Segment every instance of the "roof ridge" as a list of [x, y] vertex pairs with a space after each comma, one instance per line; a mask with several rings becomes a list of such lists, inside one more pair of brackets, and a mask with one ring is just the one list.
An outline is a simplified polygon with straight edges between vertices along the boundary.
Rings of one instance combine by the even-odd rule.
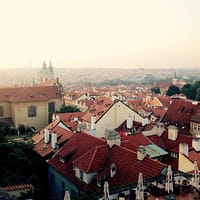
[[92, 156], [90, 160], [90, 162], [87, 168], [87, 172], [88, 172], [91, 166], [95, 156], [97, 152], [98, 146], [95, 146], [95, 149]]

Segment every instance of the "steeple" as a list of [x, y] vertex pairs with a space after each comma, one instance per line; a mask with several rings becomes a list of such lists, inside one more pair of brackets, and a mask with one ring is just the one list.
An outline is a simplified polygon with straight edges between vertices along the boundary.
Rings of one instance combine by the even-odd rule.
[[49, 67], [48, 68], [50, 72], [53, 72], [53, 67], [50, 59]]
[[176, 72], [175, 70], [174, 77], [175, 78], [177, 78]]
[[47, 69], [47, 67], [45, 61], [44, 59], [42, 69]]

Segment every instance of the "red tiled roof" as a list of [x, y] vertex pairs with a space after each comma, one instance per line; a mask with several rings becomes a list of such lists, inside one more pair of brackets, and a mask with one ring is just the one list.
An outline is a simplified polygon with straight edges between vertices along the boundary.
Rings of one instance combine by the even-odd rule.
[[[106, 145], [105, 141], [98, 138], [96, 138], [88, 134], [82, 132], [74, 134], [74, 135], [70, 138], [68, 142], [64, 144], [61, 150], [57, 153], [55, 157], [51, 158], [47, 163], [58, 171], [64, 176], [65, 176], [76, 184], [84, 190], [86, 191], [90, 190], [95, 187], [93, 186], [89, 186], [82, 182], [81, 182], [75, 177], [73, 169], [72, 162], [76, 160], [96, 146], [102, 145]], [[60, 156], [61, 156], [66, 159], [65, 163], [60, 162]]]
[[167, 80], [168, 81], [160, 81], [156, 82], [155, 87], [158, 87], [162, 89], [163, 88], [167, 89], [171, 84], [171, 81]]
[[[41, 131], [33, 137], [33, 139], [36, 143], [37, 142], [34, 146], [33, 150], [38, 153], [41, 157], [44, 157], [48, 155], [54, 151], [54, 150], [51, 145], [51, 140], [48, 144], [44, 143], [44, 128], [43, 131]], [[73, 134], [73, 133], [58, 125], [62, 122], [60, 122], [56, 120], [46, 127], [46, 128], [48, 127], [50, 134], [52, 133], [56, 133], [57, 137], [57, 144], [60, 145], [61, 145], [69, 139]]]
[[31, 184], [19, 184], [21, 185], [16, 185], [8, 186], [0, 187], [0, 191], [1, 190], [8, 192], [12, 191], [25, 190], [34, 190], [34, 186]]
[[105, 97], [102, 97], [98, 98], [95, 102], [95, 104], [93, 104], [83, 117], [82, 119], [85, 121], [90, 122], [91, 122], [91, 117], [95, 115], [96, 116], [96, 120], [98, 120], [111, 106], [113, 102], [112, 102], [110, 98]]
[[163, 106], [168, 108], [170, 106], [172, 99], [173, 98], [166, 96], [157, 96], [157, 97], [159, 100], [163, 105]]
[[[139, 170], [143, 173], [145, 179], [154, 177], [159, 175], [160, 173], [166, 165], [159, 162], [151, 159], [147, 157], [142, 161], [137, 161], [137, 153], [134, 152], [125, 148], [114, 145], [110, 150], [105, 141], [82, 132], [80, 133], [74, 134], [58, 153], [57, 153], [55, 157], [51, 158], [48, 162], [49, 165], [54, 168], [69, 179], [75, 184], [83, 190], [88, 191], [94, 189], [98, 190], [103, 188], [98, 188], [94, 182], [88, 185], [78, 179], [75, 175], [73, 168], [73, 164], [85, 172], [101, 172], [95, 177], [99, 180], [103, 179], [106, 177], [110, 178], [108, 180], [110, 187], [118, 186], [119, 187], [123, 185], [130, 184], [137, 181]], [[107, 177], [110, 167], [114, 162], [115, 163], [117, 170], [116, 175], [112, 178]], [[60, 155], [65, 159], [64, 163], [60, 161]]]
[[71, 112], [69, 113], [56, 113], [56, 116], [59, 116], [59, 120], [66, 122], [68, 122], [66, 121], [70, 122], [74, 120], [74, 118], [78, 118], [78, 120], [82, 120], [82, 118], [85, 113], [86, 112]]
[[[147, 137], [140, 133], [138, 134], [137, 134], [125, 136], [121, 138], [122, 140], [122, 146], [132, 150], [136, 151], [137, 147], [139, 147], [141, 145], [146, 146], [144, 145], [148, 145], [152, 143]], [[128, 141], [129, 143], [129, 144], [126, 142], [124, 141]], [[124, 142], [126, 143], [123, 143]]]
[[192, 162], [197, 161], [198, 166], [200, 169], [200, 153], [195, 151], [194, 149], [193, 149], [189, 151], [189, 155], [188, 156], [189, 158]]
[[181, 99], [175, 99], [168, 109], [164, 116], [162, 120], [162, 122], [166, 122], [170, 124], [176, 124], [177, 126], [182, 125], [186, 125], [186, 128], [184, 129], [180, 129], [181, 132], [185, 134], [189, 134], [190, 126], [190, 121], [193, 116], [195, 111], [199, 108], [199, 104], [198, 103], [196, 104], [192, 103], [192, 101]]
[[44, 137], [44, 132], [45, 128], [50, 130], [54, 128], [56, 126], [57, 126], [60, 121], [59, 120], [55, 120], [53, 121], [49, 124], [43, 129], [41, 130], [36, 134], [32, 137], [32, 140], [36, 143], [37, 143], [43, 139]]
[[97, 146], [96, 146], [92, 149], [73, 162], [74, 165], [80, 169], [87, 173], [96, 172], [100, 171], [103, 167], [106, 159], [106, 156], [108, 152], [108, 146], [106, 143], [105, 145]]
[[178, 133], [178, 136], [176, 140], [175, 141], [168, 139], [168, 133], [166, 130], [160, 137], [156, 135], [150, 136], [147, 137], [155, 144], [168, 151], [168, 152], [172, 151], [173, 152], [178, 153], [179, 147], [179, 143], [187, 143], [189, 146], [189, 148], [192, 147], [192, 141], [193, 137]]
[[56, 86], [36, 86], [34, 87], [28, 87], [10, 88], [0, 88], [0, 101], [19, 102], [25, 102], [42, 101], [47, 101], [51, 99], [61, 98], [60, 91], [59, 93], [59, 88]]
[[191, 121], [198, 122], [199, 124], [200, 120], [200, 108], [198, 108], [195, 112], [191, 118]]
[[104, 179], [104, 177], [108, 176], [107, 174], [110, 170], [110, 166], [114, 163], [116, 166], [116, 173], [114, 177], [108, 179], [109, 186], [111, 187], [115, 186], [118, 187], [121, 185], [127, 185], [132, 183], [137, 182], [139, 172], [142, 172], [143, 174], [144, 179], [147, 179], [158, 176], [166, 165], [159, 162], [151, 159], [147, 157], [145, 157], [143, 161], [138, 161], [137, 158], [137, 153], [128, 149], [114, 145], [110, 151], [110, 158], [107, 164], [107, 167], [95, 178], [98, 180]]

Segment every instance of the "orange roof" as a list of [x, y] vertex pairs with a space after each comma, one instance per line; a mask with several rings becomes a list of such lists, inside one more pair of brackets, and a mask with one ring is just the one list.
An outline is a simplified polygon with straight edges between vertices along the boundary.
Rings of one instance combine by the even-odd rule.
[[96, 116], [97, 121], [108, 109], [109, 109], [113, 102], [112, 102], [110, 98], [106, 97], [100, 97], [100, 99], [99, 97], [86, 113], [83, 117], [82, 119], [85, 121], [90, 122], [91, 122], [91, 118], [92, 116]]
[[[70, 130], [65, 130], [67, 129], [63, 127], [58, 125], [61, 123], [64, 125], [63, 123], [57, 120], [55, 120], [47, 126], [44, 128], [48, 129], [50, 134], [52, 133], [56, 133], [57, 137], [57, 144], [60, 145], [61, 145], [69, 139], [73, 134]], [[32, 138], [36, 143], [33, 149], [36, 152], [42, 157], [44, 157], [48, 155], [54, 151], [54, 150], [51, 145], [51, 140], [48, 144], [44, 143], [44, 129], [42, 130]]]
[[17, 102], [25, 102], [42, 101], [47, 101], [51, 99], [61, 98], [60, 91], [59, 93], [59, 88], [56, 86], [35, 86], [33, 87], [25, 87], [7, 88], [0, 88], [0, 101]]

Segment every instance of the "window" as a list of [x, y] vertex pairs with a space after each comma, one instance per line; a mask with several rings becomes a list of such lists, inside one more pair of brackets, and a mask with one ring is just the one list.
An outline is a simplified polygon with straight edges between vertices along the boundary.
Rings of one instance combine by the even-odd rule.
[[29, 106], [28, 109], [28, 117], [35, 117], [36, 115], [36, 106]]
[[0, 106], [0, 117], [3, 117], [3, 106]]
[[48, 112], [52, 114], [54, 111], [55, 113], [55, 103], [53, 102], [49, 102], [48, 105]]
[[83, 180], [83, 173], [80, 169], [80, 179]]

